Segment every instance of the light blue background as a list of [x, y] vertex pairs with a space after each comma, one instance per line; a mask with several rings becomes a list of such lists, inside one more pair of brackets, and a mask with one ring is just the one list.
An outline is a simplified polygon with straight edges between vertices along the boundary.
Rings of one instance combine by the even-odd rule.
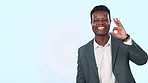
[[[112, 18], [119, 18], [126, 30], [137, 43], [148, 53], [148, 44], [147, 46], [148, 38], [148, 29], [147, 25], [148, 13], [147, 7], [148, 9], [147, 0], [121, 0], [123, 1], [115, 0], [71, 0], [73, 1], [67, 0], [1, 0], [0, 3], [0, 83], [75, 83], [76, 79], [77, 67], [77, 49], [84, 44], [91, 40], [94, 36], [93, 32], [91, 31], [90, 18], [89, 14], [92, 8], [97, 5], [101, 4], [105, 4], [111, 10], [111, 14]], [[130, 62], [132, 71], [137, 83], [148, 83], [148, 64], [141, 66], [136, 65]], [[111, 29], [116, 25], [112, 22]]]

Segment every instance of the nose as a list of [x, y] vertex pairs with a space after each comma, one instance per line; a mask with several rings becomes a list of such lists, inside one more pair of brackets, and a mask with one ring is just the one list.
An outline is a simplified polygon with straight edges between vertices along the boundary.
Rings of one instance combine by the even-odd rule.
[[103, 25], [103, 21], [101, 20], [99, 20], [97, 24], [99, 25]]

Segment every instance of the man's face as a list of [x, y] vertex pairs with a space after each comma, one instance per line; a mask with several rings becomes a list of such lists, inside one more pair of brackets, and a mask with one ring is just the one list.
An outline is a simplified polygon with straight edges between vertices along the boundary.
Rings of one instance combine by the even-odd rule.
[[103, 36], [108, 34], [109, 32], [111, 21], [110, 23], [109, 14], [105, 11], [97, 11], [93, 13], [92, 16], [92, 22], [91, 22], [93, 33], [94, 31], [95, 35]]

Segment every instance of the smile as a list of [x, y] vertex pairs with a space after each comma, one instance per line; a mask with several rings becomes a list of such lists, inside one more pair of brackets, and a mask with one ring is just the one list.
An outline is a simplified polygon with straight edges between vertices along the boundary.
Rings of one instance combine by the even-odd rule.
[[106, 27], [98, 27], [99, 30], [102, 30]]

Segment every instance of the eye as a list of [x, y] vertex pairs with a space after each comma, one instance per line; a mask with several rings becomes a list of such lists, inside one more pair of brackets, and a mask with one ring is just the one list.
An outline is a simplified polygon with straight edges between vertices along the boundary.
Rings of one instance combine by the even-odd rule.
[[108, 19], [103, 19], [103, 22], [108, 22]]
[[92, 22], [99, 22], [99, 20], [95, 20]]

